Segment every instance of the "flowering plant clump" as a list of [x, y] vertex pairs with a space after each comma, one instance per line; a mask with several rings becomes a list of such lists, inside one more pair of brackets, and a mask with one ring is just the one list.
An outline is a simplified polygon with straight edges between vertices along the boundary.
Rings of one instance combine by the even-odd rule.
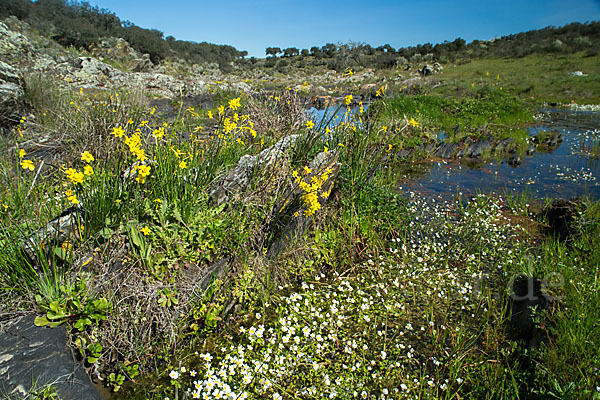
[[[301, 177], [298, 171], [294, 170], [292, 173], [296, 183], [303, 190], [302, 199], [305, 208], [303, 212], [305, 216], [309, 216], [314, 215], [317, 211], [321, 209], [321, 204], [318, 198], [327, 199], [330, 193], [331, 189], [326, 191], [322, 191], [323, 184], [329, 179], [329, 175], [333, 172], [330, 168], [326, 168], [320, 173], [312, 174], [312, 171], [309, 167], [305, 166], [303, 170], [303, 175], [306, 177]], [[299, 215], [298, 211], [295, 216]]]
[[[417, 221], [428, 220], [428, 225], [410, 225], [420, 236], [390, 239], [388, 251], [376, 257], [371, 256], [358, 268], [366, 272], [353, 277], [334, 274], [329, 280], [322, 273], [296, 287], [279, 288], [290, 295], [272, 295], [262, 311], [243, 319], [228, 343], [216, 349], [199, 351], [185, 364], [190, 374], [177, 374], [177, 387], [183, 388], [186, 398], [251, 398], [329, 398], [333, 399], [364, 398], [390, 399], [427, 397], [438, 398], [460, 391], [468, 380], [469, 357], [458, 363], [453, 354], [461, 351], [464, 341], [474, 340], [492, 316], [488, 309], [495, 302], [486, 293], [491, 287], [473, 285], [473, 278], [482, 253], [496, 261], [501, 269], [509, 268], [514, 257], [502, 257], [506, 252], [518, 258], [510, 244], [521, 230], [518, 226], [508, 227], [498, 202], [480, 198], [477, 204], [467, 209], [459, 221], [449, 222], [455, 206], [447, 203], [423, 201], [413, 196], [410, 209]], [[439, 239], [449, 235], [460, 241], [473, 237], [479, 238], [477, 243], [458, 253], [454, 244]], [[422, 293], [423, 297], [415, 298], [413, 293]]]

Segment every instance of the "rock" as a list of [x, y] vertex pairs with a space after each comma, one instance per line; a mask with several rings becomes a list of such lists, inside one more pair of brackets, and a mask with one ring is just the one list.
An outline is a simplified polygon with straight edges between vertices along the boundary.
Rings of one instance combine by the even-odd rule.
[[59, 245], [68, 240], [72, 243], [77, 239], [79, 228], [83, 223], [83, 210], [79, 207], [74, 206], [66, 210], [59, 216], [50, 221], [45, 227], [39, 230], [24, 241], [22, 247], [31, 260], [36, 260], [41, 247], [41, 243], [45, 243], [45, 247], [52, 251], [52, 246], [48, 244], [54, 244]]
[[25, 85], [17, 69], [1, 61], [0, 62], [0, 130], [6, 130], [19, 123], [21, 117], [25, 114], [29, 107], [25, 98]]
[[23, 58], [26, 58], [34, 54], [34, 48], [33, 46], [27, 37], [20, 33], [12, 30], [3, 23], [0, 23], [0, 60], [11, 62], [18, 61]]
[[511, 138], [507, 138], [499, 141], [494, 144], [494, 148], [493, 149], [496, 154], [505, 154], [515, 150], [517, 145], [515, 139]]
[[231, 196], [236, 195], [245, 190], [259, 167], [262, 174], [268, 174], [268, 171], [274, 169], [282, 162], [287, 159], [287, 152], [295, 143], [300, 135], [291, 135], [282, 139], [278, 142], [254, 156], [246, 155], [242, 156], [235, 167], [226, 175], [221, 184], [214, 189], [210, 195], [212, 202], [218, 205], [223, 204]]
[[559, 241], [567, 241], [571, 234], [571, 226], [578, 214], [578, 209], [581, 205], [581, 201], [574, 200], [570, 201], [565, 199], [557, 199], [543, 209], [542, 214], [548, 222], [548, 226], [547, 233], [552, 236], [558, 238]]
[[428, 65], [425, 65], [423, 68], [418, 70], [419, 74], [423, 76], [428, 76], [433, 75], [434, 71], [432, 67]]
[[522, 159], [521, 158], [517, 152], [512, 152], [507, 161], [507, 163], [511, 166], [515, 167], [521, 164], [522, 163]]
[[131, 64], [131, 70], [134, 72], [149, 72], [153, 69], [154, 65], [150, 59], [150, 57], [148, 54], [144, 54], [141, 58], [137, 58], [132, 61]]
[[72, 84], [84, 87], [103, 87], [110, 86], [117, 81], [121, 86], [124, 82], [124, 74], [115, 68], [92, 57], [78, 57], [67, 62], [56, 65], [56, 71], [70, 80]]
[[550, 309], [551, 301], [542, 290], [542, 283], [538, 278], [525, 276], [521, 275], [514, 279], [511, 286], [511, 294], [509, 300], [509, 326], [515, 339], [525, 341], [528, 348], [534, 348], [539, 346], [547, 337], [546, 331], [537, 326], [534, 320], [534, 308], [538, 313]]
[[491, 145], [488, 140], [479, 140], [469, 145], [465, 152], [465, 155], [470, 158], [481, 158], [482, 155], [490, 149]]
[[55, 60], [51, 57], [47, 55], [41, 55], [39, 56], [34, 58], [34, 63], [33, 70], [37, 71], [44, 72], [51, 70], [55, 68], [57, 64]]
[[35, 316], [29, 316], [22, 318], [17, 318], [3, 325], [0, 331], [0, 392], [12, 398], [23, 398], [34, 385], [37, 390], [50, 383], [61, 399], [102, 400], [101, 395], [91, 382], [80, 363], [75, 359], [74, 354], [66, 345], [66, 333], [64, 327], [51, 328], [45, 327], [36, 327], [33, 322]]
[[443, 142], [434, 150], [434, 155], [441, 158], [448, 159], [453, 158], [456, 153], [458, 148], [458, 144], [452, 143]]
[[239, 82], [232, 84], [233, 89], [237, 90], [244, 93], [249, 93], [253, 90], [252, 89], [249, 85], [244, 82]]
[[539, 133], [533, 138], [533, 142], [538, 144], [538, 147], [544, 150], [548, 151], [552, 151], [558, 148], [563, 141], [562, 133], [558, 131], [544, 131]]

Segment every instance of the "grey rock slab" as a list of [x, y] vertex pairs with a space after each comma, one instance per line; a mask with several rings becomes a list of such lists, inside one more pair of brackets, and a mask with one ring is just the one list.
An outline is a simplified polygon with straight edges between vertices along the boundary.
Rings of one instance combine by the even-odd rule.
[[83, 400], [102, 400], [100, 393], [93, 385], [81, 364], [75, 357], [74, 353], [66, 346], [66, 333], [63, 327], [52, 328], [44, 327], [38, 327], [34, 325], [34, 316], [25, 316], [5, 323], [0, 332], [0, 393], [10, 396], [21, 396], [25, 394], [33, 387], [39, 389], [46, 385], [52, 384], [60, 398], [64, 400], [74, 399]]

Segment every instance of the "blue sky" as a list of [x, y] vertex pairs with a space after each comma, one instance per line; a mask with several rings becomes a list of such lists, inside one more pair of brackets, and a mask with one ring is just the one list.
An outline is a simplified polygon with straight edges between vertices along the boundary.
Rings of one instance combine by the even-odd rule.
[[249, 52], [249, 56], [265, 57], [265, 47], [286, 47], [308, 48], [329, 43], [347, 42], [367, 43], [375, 47], [388, 43], [395, 48], [429, 42], [433, 44], [461, 37], [469, 42], [475, 39], [485, 39], [544, 27], [549, 25], [560, 26], [568, 23], [600, 20], [600, 0], [534, 0], [468, 0], [464, 1], [426, 0], [271, 0], [181, 1], [147, 0], [143, 1], [111, 0], [89, 0], [90, 4], [111, 10], [122, 20], [128, 20], [141, 27], [157, 29], [178, 39], [229, 45]]

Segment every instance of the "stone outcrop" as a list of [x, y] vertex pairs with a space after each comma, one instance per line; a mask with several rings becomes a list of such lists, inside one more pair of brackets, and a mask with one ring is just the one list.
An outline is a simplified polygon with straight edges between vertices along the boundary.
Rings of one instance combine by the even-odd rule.
[[19, 122], [20, 118], [24, 115], [28, 108], [25, 96], [25, 85], [17, 69], [1, 61], [0, 62], [0, 130], [4, 130], [13, 126]]
[[51, 385], [61, 399], [102, 400], [101, 395], [91, 382], [80, 362], [76, 360], [75, 356], [66, 345], [66, 333], [64, 327], [49, 328], [45, 327], [38, 327], [34, 325], [34, 316], [27, 316], [4, 322], [0, 330], [0, 393], [11, 398], [24, 398], [32, 388], [38, 390], [47, 385]]
[[8, 26], [3, 23], [0, 23], [0, 60], [8, 62], [14, 62], [30, 56], [34, 54], [34, 47], [28, 38], [21, 33], [11, 30]]
[[287, 159], [287, 152], [296, 142], [300, 135], [291, 135], [282, 139], [278, 142], [254, 156], [246, 155], [242, 156], [235, 167], [229, 171], [219, 186], [218, 186], [211, 192], [210, 196], [213, 202], [218, 205], [222, 204], [227, 201], [230, 197], [235, 196], [244, 191], [249, 185], [251, 180], [259, 171], [263, 174], [269, 176], [269, 170], [276, 168]]

